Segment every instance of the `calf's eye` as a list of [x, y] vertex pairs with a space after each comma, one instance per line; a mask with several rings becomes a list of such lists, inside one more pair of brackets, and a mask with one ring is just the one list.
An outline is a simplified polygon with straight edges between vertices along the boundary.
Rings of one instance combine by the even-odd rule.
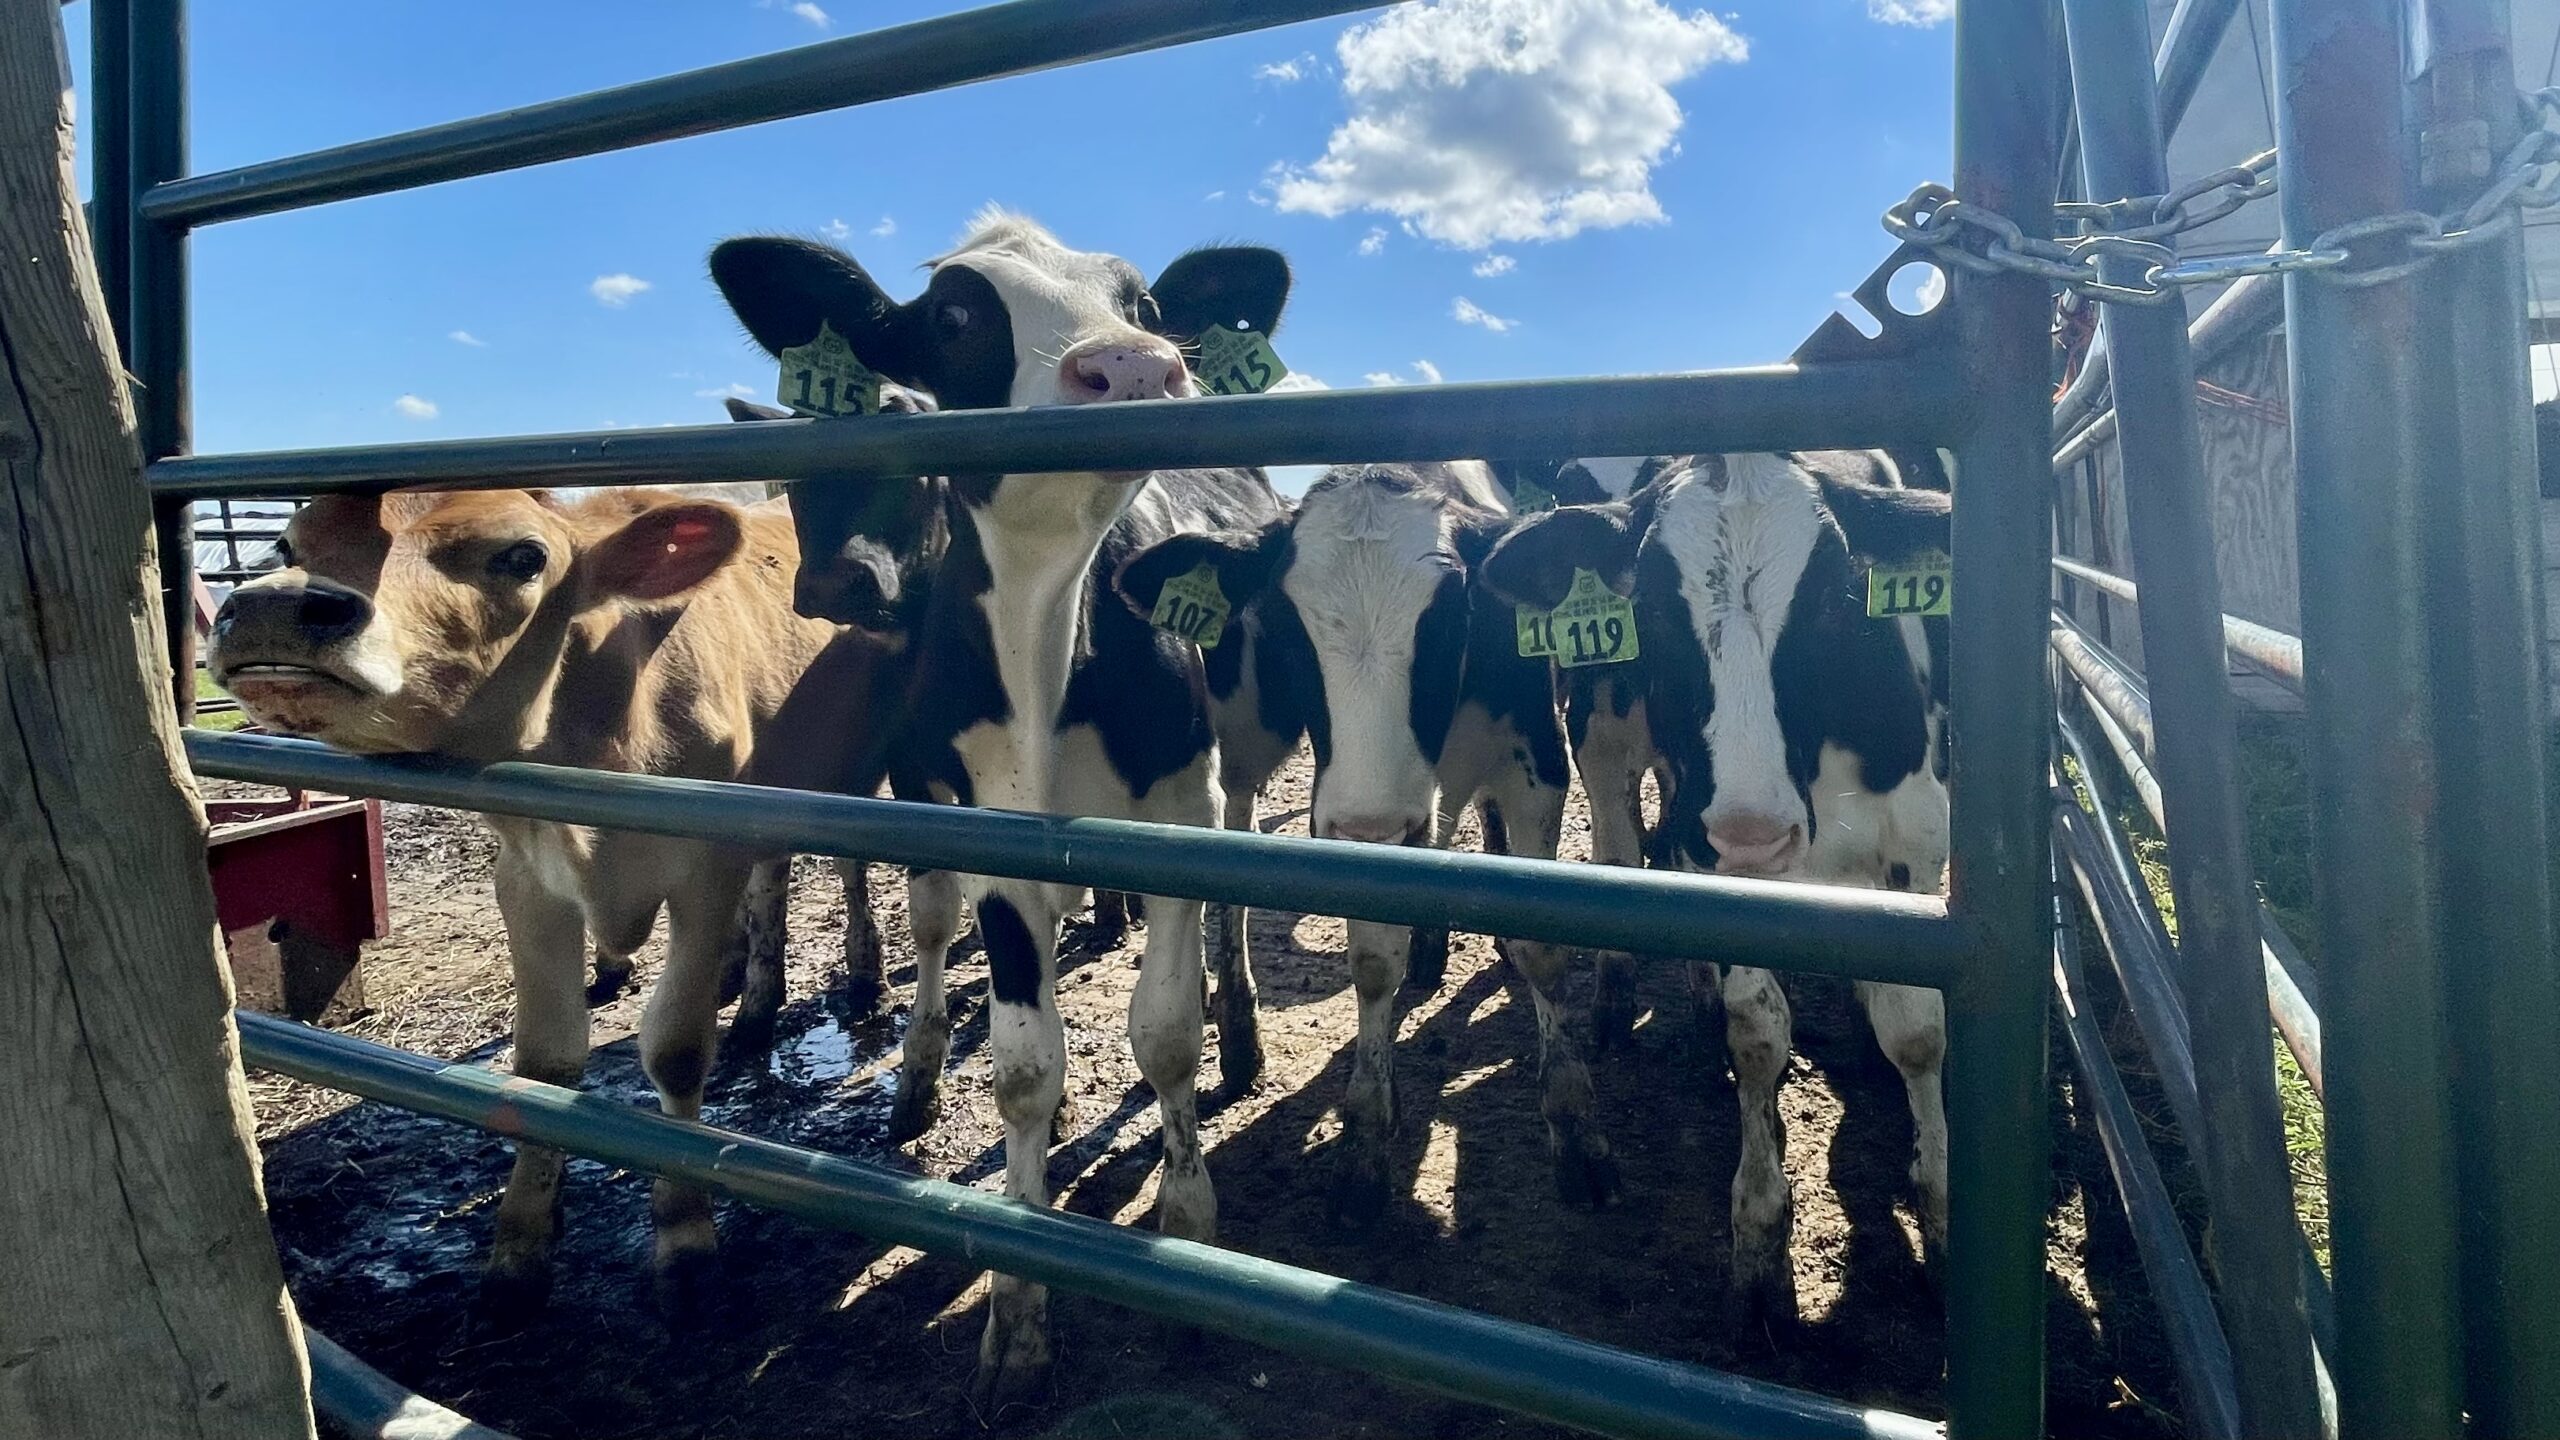
[[495, 553], [489, 561], [490, 572], [494, 575], [521, 582], [527, 582], [541, 575], [547, 566], [548, 553], [540, 542], [528, 540], [517, 543]]

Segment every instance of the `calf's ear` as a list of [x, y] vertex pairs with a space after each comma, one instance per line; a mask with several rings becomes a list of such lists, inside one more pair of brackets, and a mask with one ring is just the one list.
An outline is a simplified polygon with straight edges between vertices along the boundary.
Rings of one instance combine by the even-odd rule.
[[654, 602], [675, 598], [705, 582], [740, 551], [744, 536], [739, 510], [732, 506], [708, 500], [664, 505], [645, 510], [588, 550], [580, 562], [586, 599], [597, 602], [614, 599]]
[[736, 397], [730, 397], [725, 400], [727, 412], [733, 421], [750, 423], [781, 420], [792, 418], [791, 411]]
[[1549, 610], [1564, 601], [1578, 570], [1592, 570], [1614, 589], [1625, 591], [1632, 575], [1638, 541], [1628, 504], [1620, 502], [1602, 505], [1566, 506], [1529, 517], [1511, 529], [1492, 549], [1478, 571], [1484, 583], [1499, 599]]
[[1840, 525], [1850, 550], [1856, 555], [1889, 562], [1902, 561], [1927, 552], [1952, 551], [1952, 498], [1944, 491], [1887, 488], [1857, 484], [1817, 473], [1822, 499]]
[[749, 236], [722, 241], [710, 254], [711, 279], [756, 343], [774, 356], [816, 339], [823, 324], [843, 338], [864, 365], [896, 380], [916, 381], [920, 359], [906, 308], [896, 304], [850, 255], [825, 244], [791, 237]]
[[1232, 246], [1197, 249], [1173, 261], [1150, 289], [1161, 315], [1154, 329], [1171, 339], [1189, 340], [1213, 328], [1245, 326], [1268, 336], [1275, 332], [1293, 283], [1288, 262], [1278, 251], [1262, 247]]
[[1165, 584], [1206, 564], [1217, 575], [1221, 592], [1239, 609], [1267, 585], [1286, 530], [1286, 521], [1275, 521], [1260, 531], [1230, 531], [1176, 534], [1147, 547], [1123, 561], [1112, 581], [1127, 607], [1143, 618], [1152, 616]]

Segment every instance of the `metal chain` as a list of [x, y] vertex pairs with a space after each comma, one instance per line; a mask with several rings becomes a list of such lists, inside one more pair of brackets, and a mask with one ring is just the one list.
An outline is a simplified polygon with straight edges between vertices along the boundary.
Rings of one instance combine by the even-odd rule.
[[[1976, 274], [2019, 273], [2037, 276], [2091, 300], [2140, 305], [2164, 304], [2188, 287], [2265, 274], [2308, 274], [2342, 287], [2365, 288], [2405, 278], [2445, 254], [2501, 239], [2517, 225], [2519, 212], [2560, 204], [2560, 85], [2519, 97], [2534, 125], [2508, 152], [2490, 184], [2469, 205], [2438, 215], [2409, 210], [2366, 217], [2325, 230], [2305, 247], [2181, 262], [2167, 243], [2173, 237], [2220, 220], [2277, 191], [2276, 152], [2271, 149], [2160, 194], [2103, 202], [2065, 202], [2054, 207], [2057, 227], [2079, 231], [2049, 240], [2030, 238], [2013, 219], [1961, 199], [1942, 184], [1924, 184], [1883, 216], [1887, 231], [1947, 264]], [[2103, 280], [2098, 265], [2107, 257], [2147, 262], [2131, 282]]]

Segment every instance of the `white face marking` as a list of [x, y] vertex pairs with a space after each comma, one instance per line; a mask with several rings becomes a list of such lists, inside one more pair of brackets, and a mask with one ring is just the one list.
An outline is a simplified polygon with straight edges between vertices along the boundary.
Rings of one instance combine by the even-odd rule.
[[1579, 462], [1606, 494], [1613, 498], [1624, 498], [1632, 488], [1635, 477], [1643, 462], [1643, 457], [1600, 457], [1583, 459]]
[[1681, 594], [1705, 656], [1715, 701], [1704, 731], [1712, 762], [1714, 793], [1706, 818], [1709, 827], [1746, 815], [1812, 827], [1788, 768], [1774, 689], [1773, 657], [1796, 591], [1823, 528], [1813, 481], [1777, 455], [1749, 454], [1724, 457], [1725, 483], [1720, 487], [1705, 469], [1680, 475], [1661, 503], [1654, 534], [1676, 560]]
[[1009, 403], [1018, 407], [1054, 404], [1061, 402], [1060, 361], [1073, 346], [1092, 341], [1165, 344], [1130, 322], [1118, 309], [1122, 275], [1110, 257], [1069, 249], [1033, 221], [992, 210], [976, 220], [958, 250], [934, 264], [963, 266], [984, 278], [1003, 300], [1017, 357]]
[[1417, 622], [1449, 572], [1449, 516], [1434, 498], [1355, 481], [1315, 492], [1303, 503], [1293, 534], [1295, 557], [1279, 588], [1294, 605], [1318, 660], [1331, 735], [1329, 762], [1317, 779], [1310, 822], [1318, 835], [1337, 822], [1349, 826], [1428, 825], [1438, 802], [1438, 777], [1414, 736], [1411, 722]]

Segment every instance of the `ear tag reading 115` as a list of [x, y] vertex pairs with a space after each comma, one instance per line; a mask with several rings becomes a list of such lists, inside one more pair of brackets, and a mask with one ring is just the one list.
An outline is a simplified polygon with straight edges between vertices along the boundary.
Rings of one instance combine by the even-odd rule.
[[1232, 608], [1221, 589], [1214, 567], [1204, 563], [1186, 574], [1166, 582], [1149, 619], [1155, 627], [1199, 645], [1204, 650], [1216, 648]]
[[1931, 552], [1899, 565], [1875, 564], [1870, 571], [1866, 612], [1871, 618], [1944, 617], [1951, 613], [1952, 562], [1944, 553]]
[[1633, 661], [1641, 654], [1632, 601], [1611, 591], [1592, 570], [1577, 569], [1571, 589], [1562, 603], [1549, 612], [1524, 605], [1515, 607], [1517, 653], [1525, 658], [1551, 658], [1560, 666], [1568, 668]]
[[1220, 326], [1202, 332], [1196, 339], [1197, 357], [1192, 369], [1200, 385], [1211, 393], [1222, 395], [1262, 393], [1290, 373], [1261, 332]]
[[831, 418], [879, 413], [881, 378], [857, 359], [848, 343], [823, 321], [817, 337], [808, 343], [781, 351], [777, 400], [798, 415]]

